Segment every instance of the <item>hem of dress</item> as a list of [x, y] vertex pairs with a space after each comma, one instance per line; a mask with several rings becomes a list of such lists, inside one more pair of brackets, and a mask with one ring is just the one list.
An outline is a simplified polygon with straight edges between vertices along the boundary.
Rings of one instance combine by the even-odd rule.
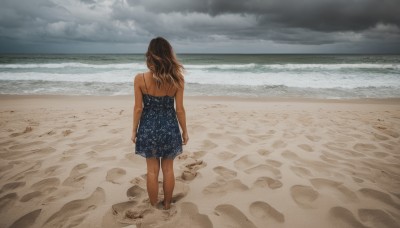
[[179, 150], [175, 155], [176, 156], [171, 157], [173, 156], [146, 156], [145, 153], [143, 153], [135, 151], [135, 154], [138, 155], [139, 155], [147, 159], [148, 158], [159, 158], [170, 159], [174, 159], [178, 156], [183, 153], [183, 150]]

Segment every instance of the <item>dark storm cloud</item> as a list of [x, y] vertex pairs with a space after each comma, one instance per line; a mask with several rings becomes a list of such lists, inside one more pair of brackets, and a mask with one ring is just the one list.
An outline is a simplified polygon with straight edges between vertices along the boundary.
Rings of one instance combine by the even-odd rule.
[[[192, 47], [201, 47], [204, 52], [217, 50], [238, 52], [248, 51], [250, 46], [258, 44], [265, 45], [264, 50], [271, 50], [280, 47], [286, 50], [295, 50], [326, 51], [326, 44], [333, 50], [340, 46], [344, 50], [356, 43], [359, 50], [372, 50], [379, 50], [380, 44], [386, 50], [400, 52], [400, 0], [272, 0], [268, 1], [254, 0], [197, 0], [193, 1], [183, 0], [37, 0], [2, 0], [0, 11], [0, 51], [17, 50], [35, 50], [40, 47], [57, 50], [76, 50], [82, 47], [95, 51], [106, 51], [132, 44], [132, 50], [143, 51], [149, 40], [155, 36], [165, 36], [178, 46], [190, 51]], [[259, 50], [254, 46], [254, 50]]]
[[[119, 17], [124, 14], [124, 19], [131, 19], [139, 22], [145, 26], [151, 33], [172, 36], [178, 38], [182, 37], [201, 38], [214, 34], [225, 36], [235, 40], [250, 39], [261, 39], [272, 40], [278, 43], [309, 44], [325, 44], [353, 40], [358, 36], [352, 32], [356, 32], [360, 34], [381, 24], [390, 25], [394, 33], [398, 33], [397, 29], [400, 24], [400, 16], [396, 13], [400, 7], [400, 1], [394, 0], [390, 1], [362, 0], [335, 0], [307, 0], [303, 1], [289, 0], [260, 1], [254, 0], [245, 1], [223, 0], [202, 0], [194, 1], [176, 0], [166, 1], [144, 0], [128, 0], [129, 7], [114, 8], [113, 13]], [[167, 14], [170, 19], [174, 18], [173, 24], [168, 24], [168, 18], [162, 18]], [[129, 9], [142, 8], [139, 14], [135, 11], [129, 12]], [[192, 17], [198, 19], [193, 22]], [[152, 13], [152, 17], [146, 16]], [[229, 17], [229, 21], [224, 20]]]
[[253, 0], [206, 0], [190, 1], [178, 0], [166, 1], [144, 0], [128, 0], [131, 6], [143, 5], [149, 11], [160, 13], [175, 12], [197, 12], [206, 13], [214, 16], [227, 13], [242, 14], [244, 13], [256, 15], [260, 18], [260, 25], [267, 24], [274, 22], [284, 26], [305, 28], [314, 30], [329, 31], [362, 30], [372, 27], [378, 23], [393, 24], [400, 26], [400, 1], [396, 0], [301, 0], [271, 0], [267, 1]]
[[[128, 40], [133, 40], [140, 35], [134, 32], [126, 22], [119, 22], [116, 24], [108, 20], [108, 15], [109, 11], [105, 7], [96, 9], [87, 5], [96, 2], [88, 0], [78, 1], [63, 1], [39, 0], [32, 1], [16, 0], [4, 0], [0, 13], [0, 28], [1, 36], [5, 37], [38, 41], [42, 40], [55, 42], [78, 41], [101, 42], [128, 42]], [[97, 2], [108, 2], [99, 0]]]

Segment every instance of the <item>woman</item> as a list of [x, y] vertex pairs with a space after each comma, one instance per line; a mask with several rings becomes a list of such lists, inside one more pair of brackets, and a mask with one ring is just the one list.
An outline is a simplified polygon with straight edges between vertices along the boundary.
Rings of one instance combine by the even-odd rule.
[[[157, 37], [150, 42], [146, 56], [146, 62], [149, 72], [139, 74], [135, 76], [134, 83], [135, 104], [134, 109], [133, 122], [132, 141], [136, 144], [135, 153], [140, 155], [146, 158], [147, 168], [147, 189], [151, 205], [154, 206], [158, 203], [158, 179], [160, 164], [163, 174], [163, 185], [164, 195], [163, 206], [165, 210], [170, 208], [175, 181], [173, 169], [173, 161], [176, 156], [182, 153], [182, 144], [185, 145], [189, 140], [186, 124], [185, 110], [183, 104], [184, 82], [183, 71], [183, 67], [176, 58], [172, 48], [168, 41], [161, 37]], [[182, 135], [179, 129], [178, 121], [182, 131]], [[176, 104], [176, 112], [174, 108], [174, 100]]]

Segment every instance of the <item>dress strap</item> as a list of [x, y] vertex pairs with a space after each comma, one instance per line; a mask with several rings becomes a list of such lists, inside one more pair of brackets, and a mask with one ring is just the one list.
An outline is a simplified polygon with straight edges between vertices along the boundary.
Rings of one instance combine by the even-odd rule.
[[143, 76], [144, 84], [145, 82], [146, 93], [149, 94], [148, 91], [145, 78], [144, 76], [144, 72], [142, 76]]

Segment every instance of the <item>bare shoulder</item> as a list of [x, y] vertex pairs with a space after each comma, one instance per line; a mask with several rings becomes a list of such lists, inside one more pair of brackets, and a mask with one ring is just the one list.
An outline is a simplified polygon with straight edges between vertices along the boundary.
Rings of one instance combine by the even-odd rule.
[[134, 80], [137, 80], [141, 78], [143, 74], [144, 73], [138, 73], [134, 76]]
[[134, 78], [134, 82], [135, 84], [139, 84], [140, 85], [142, 81], [142, 77], [143, 73], [140, 73], [136, 74]]

